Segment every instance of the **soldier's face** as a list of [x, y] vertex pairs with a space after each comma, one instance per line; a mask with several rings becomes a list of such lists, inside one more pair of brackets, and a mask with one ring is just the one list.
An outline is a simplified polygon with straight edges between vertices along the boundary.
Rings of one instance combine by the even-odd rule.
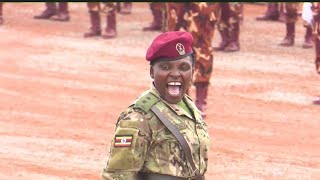
[[182, 59], [177, 60], [173, 61], [161, 61], [157, 62], [151, 67], [150, 72], [151, 77], [154, 79], [154, 83], [155, 87], [158, 91], [163, 99], [170, 103], [175, 104], [179, 102], [184, 96], [187, 90], [191, 84], [193, 73], [192, 60], [189, 56]]

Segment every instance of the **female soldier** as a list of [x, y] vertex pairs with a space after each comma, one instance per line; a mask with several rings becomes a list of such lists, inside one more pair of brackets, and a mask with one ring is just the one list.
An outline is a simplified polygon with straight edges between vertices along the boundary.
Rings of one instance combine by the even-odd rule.
[[166, 5], [167, 20], [164, 29], [170, 31], [186, 31], [191, 33], [193, 37], [193, 46], [195, 57], [195, 67], [194, 80], [193, 84], [196, 88], [196, 96], [195, 103], [197, 107], [201, 112], [204, 119], [206, 117], [207, 101], [208, 92], [211, 75], [213, 71], [213, 65], [214, 55], [212, 45], [213, 38], [215, 25], [219, 17], [219, 3], [205, 2], [180, 3], [176, 2], [167, 2]]
[[201, 116], [200, 112], [190, 98], [185, 94], [191, 84], [193, 72], [194, 62], [192, 47], [192, 35], [188, 32], [171, 31], [171, 32], [162, 33], [155, 38], [146, 53], [146, 58], [150, 63], [150, 75], [153, 80], [151, 89], [145, 92], [131, 105], [120, 116], [116, 125], [115, 136], [111, 144], [110, 154], [107, 166], [103, 170], [101, 177], [103, 179], [132, 180], [136, 179], [151, 180], [185, 180], [190, 179], [203, 180], [208, 166], [209, 137], [206, 125]]

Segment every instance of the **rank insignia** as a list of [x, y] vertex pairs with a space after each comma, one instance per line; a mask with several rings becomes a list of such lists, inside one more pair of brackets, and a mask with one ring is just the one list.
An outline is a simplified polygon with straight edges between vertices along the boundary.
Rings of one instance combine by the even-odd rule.
[[183, 45], [184, 44], [178, 43], [176, 45], [176, 49], [179, 54], [180, 55], [184, 55], [185, 53], [185, 49]]
[[131, 147], [132, 142], [133, 138], [133, 135], [117, 135], [115, 136], [114, 147]]

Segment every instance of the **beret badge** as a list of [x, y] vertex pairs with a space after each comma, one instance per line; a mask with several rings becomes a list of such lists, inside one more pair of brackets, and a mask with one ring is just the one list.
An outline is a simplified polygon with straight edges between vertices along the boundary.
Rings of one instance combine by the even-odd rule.
[[176, 45], [176, 49], [179, 54], [180, 55], [184, 55], [185, 53], [185, 49], [183, 45], [184, 44], [178, 43]]

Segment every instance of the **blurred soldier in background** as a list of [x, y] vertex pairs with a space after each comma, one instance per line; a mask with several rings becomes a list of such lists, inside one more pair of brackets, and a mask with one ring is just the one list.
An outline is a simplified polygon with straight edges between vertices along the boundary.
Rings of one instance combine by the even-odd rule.
[[292, 46], [294, 45], [295, 31], [295, 24], [298, 19], [298, 3], [291, 3], [291, 2], [285, 4], [285, 12], [284, 10], [285, 15], [286, 31], [286, 35], [283, 40], [280, 44], [282, 46]]
[[213, 67], [213, 52], [212, 43], [214, 32], [215, 25], [217, 21], [218, 15], [218, 11], [219, 7], [218, 3], [202, 2], [194, 2], [192, 3], [167, 3], [166, 6], [167, 18], [166, 29], [169, 31], [186, 31], [191, 33], [193, 37], [193, 49], [195, 56], [196, 61], [195, 66], [195, 71], [193, 80], [193, 84], [196, 88], [196, 100], [195, 104], [201, 112], [203, 117], [206, 118], [206, 110], [208, 90]]
[[147, 27], [145, 27], [144, 26], [143, 31], [158, 31], [162, 30], [163, 24], [163, 12], [165, 7], [165, 3], [152, 2], [151, 4], [150, 2], [150, 8], [153, 16], [153, 20], [151, 24]]
[[[107, 39], [116, 37], [117, 33], [116, 26], [116, 7], [115, 3], [111, 2], [103, 3], [103, 7], [101, 7], [99, 2], [88, 2], [87, 5], [89, 11], [90, 19], [91, 26], [89, 31], [83, 34], [85, 38], [91, 37], [98, 36], [102, 35], [103, 38]], [[106, 19], [106, 25], [105, 32], [103, 35], [101, 32], [101, 26], [100, 13], [104, 14]]]
[[52, 18], [53, 20], [62, 21], [68, 21], [70, 20], [68, 8], [68, 2], [61, 2], [57, 3], [53, 2], [45, 2], [46, 8], [40, 15], [34, 16], [35, 19], [48, 19]]
[[[315, 67], [316, 71], [320, 76], [320, 3], [318, 2], [305, 2], [304, 4], [303, 2], [302, 17], [304, 25], [311, 27], [313, 35], [312, 36], [313, 41], [314, 39], [315, 45]], [[312, 102], [315, 103], [313, 104], [320, 105], [320, 98]]]
[[221, 37], [221, 42], [218, 47], [213, 48], [218, 51], [224, 51], [228, 52], [239, 51], [240, 49], [239, 37], [240, 35], [240, 22], [243, 18], [243, 4], [239, 3], [219, 3], [219, 4], [221, 11], [221, 15], [220, 19], [218, 23], [218, 29], [220, 33]]
[[123, 14], [131, 14], [132, 4], [132, 2], [123, 2], [123, 6], [121, 6], [121, 2], [117, 2], [116, 7], [118, 13]]
[[3, 24], [4, 21], [3, 16], [3, 4], [4, 3], [0, 2], [0, 25]]
[[[294, 45], [295, 33], [295, 25], [298, 19], [298, 11], [299, 3], [295, 3], [289, 2], [291, 3], [285, 3], [284, 16], [285, 17], [284, 20], [286, 24], [286, 35], [282, 42], [279, 44], [282, 46], [292, 46]], [[312, 38], [312, 29], [310, 25], [309, 26], [305, 24], [304, 25], [306, 29], [306, 30], [304, 38], [304, 42], [302, 46], [304, 48], [311, 48], [313, 47]]]
[[264, 15], [260, 16], [257, 17], [256, 20], [261, 21], [269, 21], [267, 20], [277, 21], [279, 19], [280, 15], [279, 7], [279, 3], [275, 3], [277, 2], [273, 3], [267, 3], [267, 9]]

